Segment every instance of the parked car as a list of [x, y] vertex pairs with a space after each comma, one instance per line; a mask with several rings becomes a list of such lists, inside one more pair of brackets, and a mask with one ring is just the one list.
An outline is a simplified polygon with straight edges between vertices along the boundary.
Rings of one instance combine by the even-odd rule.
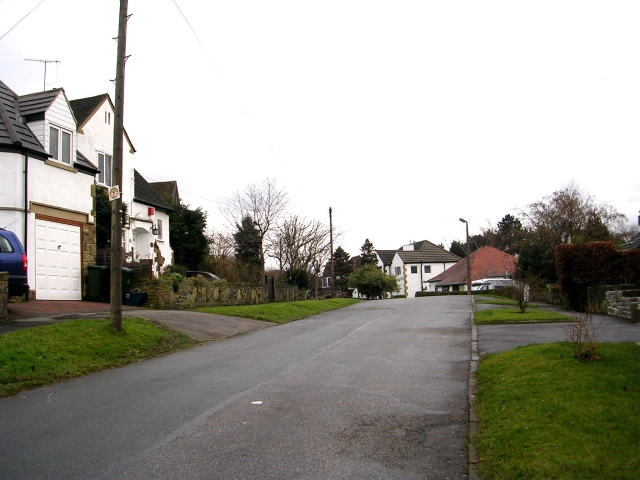
[[214, 274], [209, 272], [203, 271], [187, 271], [186, 273], [186, 277], [189, 278], [196, 277], [199, 275], [203, 276], [204, 278], [208, 280], [215, 281], [220, 280], [220, 278]]
[[7, 271], [9, 274], [9, 296], [21, 296], [29, 291], [29, 287], [27, 275], [28, 262], [26, 253], [19, 239], [13, 232], [0, 228], [0, 271]]

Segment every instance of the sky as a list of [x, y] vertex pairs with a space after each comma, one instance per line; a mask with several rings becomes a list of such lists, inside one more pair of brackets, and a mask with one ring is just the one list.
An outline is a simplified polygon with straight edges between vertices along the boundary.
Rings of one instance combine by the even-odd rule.
[[[129, 0], [124, 123], [136, 151], [136, 169], [150, 181], [177, 180], [183, 202], [206, 210], [210, 230], [227, 229], [219, 209], [233, 193], [270, 177], [289, 194], [291, 213], [327, 223], [332, 206], [334, 227], [342, 232], [336, 243], [355, 256], [367, 237], [379, 249], [395, 249], [411, 241], [426, 240], [449, 247], [452, 240], [464, 240], [465, 228], [458, 218], [467, 219], [471, 235], [574, 181], [599, 202], [611, 203], [635, 225], [640, 205], [640, 1], [507, 1], [245, 0], [223, 1], [169, 0]], [[60, 60], [47, 65], [46, 89], [63, 87], [69, 100], [114, 92], [119, 1], [115, 0], [0, 0], [0, 79], [20, 95], [43, 90], [44, 64], [24, 59]]]

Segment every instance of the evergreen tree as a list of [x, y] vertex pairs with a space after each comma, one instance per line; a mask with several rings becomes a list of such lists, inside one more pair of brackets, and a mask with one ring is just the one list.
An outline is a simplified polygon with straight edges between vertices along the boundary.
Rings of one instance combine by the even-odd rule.
[[360, 249], [361, 253], [362, 267], [369, 264], [377, 266], [378, 264], [378, 259], [373, 245], [367, 237], [364, 243]]
[[248, 266], [262, 269], [261, 254], [261, 238], [260, 233], [250, 216], [246, 216], [242, 218], [241, 225], [236, 225], [236, 231], [233, 235], [236, 245], [236, 259]]
[[354, 268], [353, 262], [350, 261], [350, 255], [339, 246], [334, 253], [334, 268], [335, 282], [334, 286], [336, 291], [346, 292], [348, 287], [348, 281], [349, 275], [353, 272]]
[[185, 203], [179, 202], [172, 205], [174, 211], [169, 214], [169, 222], [170, 244], [174, 254], [174, 264], [186, 267], [189, 270], [198, 270], [204, 261], [208, 251], [210, 242], [206, 234], [206, 224], [207, 214], [199, 207], [192, 211]]

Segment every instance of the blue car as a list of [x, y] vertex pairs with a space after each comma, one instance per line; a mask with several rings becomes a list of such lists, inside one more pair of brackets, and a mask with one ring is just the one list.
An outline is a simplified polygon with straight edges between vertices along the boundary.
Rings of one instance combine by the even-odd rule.
[[13, 232], [0, 228], [0, 272], [5, 271], [9, 273], [9, 296], [21, 296], [29, 291], [29, 287], [27, 275], [28, 262], [26, 253], [19, 239]]

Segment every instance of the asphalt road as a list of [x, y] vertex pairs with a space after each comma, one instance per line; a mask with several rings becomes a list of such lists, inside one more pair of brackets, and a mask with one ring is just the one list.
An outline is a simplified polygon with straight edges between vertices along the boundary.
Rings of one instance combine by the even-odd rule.
[[195, 347], [185, 351], [23, 393], [0, 401], [0, 476], [4, 478], [133, 478], [138, 479], [179, 478], [368, 478], [464, 478], [466, 466], [467, 395], [470, 348], [470, 299], [461, 295], [366, 302], [302, 320]]

